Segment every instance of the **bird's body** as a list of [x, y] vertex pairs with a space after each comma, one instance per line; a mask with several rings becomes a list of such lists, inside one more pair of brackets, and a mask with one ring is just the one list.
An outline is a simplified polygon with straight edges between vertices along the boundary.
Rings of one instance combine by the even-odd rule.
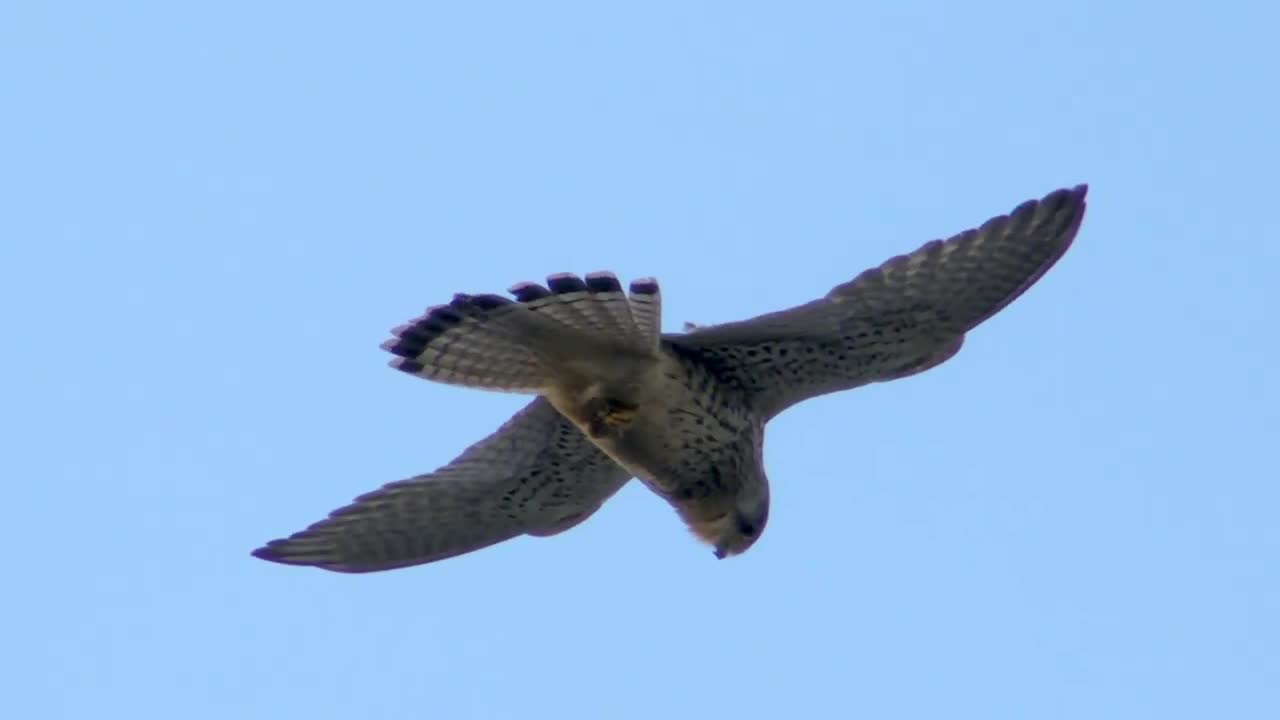
[[[554, 388], [545, 394], [553, 406], [576, 424], [598, 447], [672, 505], [697, 536], [715, 546], [720, 557], [744, 551], [762, 531], [768, 512], [768, 487], [762, 464], [763, 423], [749, 405], [749, 399], [734, 387], [722, 383], [703, 365], [680, 354], [670, 339], [661, 340], [654, 357], [621, 382], [596, 384], [586, 394], [573, 397]], [[614, 422], [599, 422], [599, 409], [622, 408]]]
[[761, 536], [769, 513], [769, 491], [763, 463], [764, 424], [792, 404], [814, 396], [920, 373], [958, 353], [967, 333], [1025, 291], [1068, 249], [1084, 214], [1084, 185], [1024, 204], [982, 226], [893, 259], [805, 305], [735, 323], [693, 327], [687, 333], [662, 334], [660, 294], [655, 280], [635, 280], [627, 293], [611, 273], [551, 276], [545, 286], [525, 282], [511, 289], [515, 300], [495, 295], [460, 295], [396, 330], [387, 345], [399, 370], [435, 381], [539, 396], [504, 427], [437, 472], [386, 486], [303, 531], [254, 551], [264, 559], [344, 571], [380, 570], [441, 559], [522, 534], [542, 536], [561, 532], [583, 521], [634, 475], [670, 503], [698, 537], [713, 545], [719, 558], [743, 552]]

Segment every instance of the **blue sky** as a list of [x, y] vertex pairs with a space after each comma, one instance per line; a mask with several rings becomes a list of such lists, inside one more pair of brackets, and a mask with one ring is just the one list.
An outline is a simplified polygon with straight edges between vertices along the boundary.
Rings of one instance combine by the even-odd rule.
[[[4, 716], [67, 718], [495, 717], [1238, 718], [1280, 716], [1280, 532], [1277, 528], [1276, 199], [1280, 11], [1271, 3], [903, 3], [523, 3], [14, 3], [1, 10], [0, 320], [5, 336], [0, 468], [10, 509], [0, 530], [7, 557], [1, 672]], [[552, 539], [522, 539], [436, 565], [350, 577], [260, 562], [247, 553], [383, 483], [435, 468], [496, 427], [525, 399], [432, 385], [385, 368], [387, 330], [458, 291], [487, 292], [563, 270], [661, 278], [667, 323], [728, 321], [808, 300], [889, 257], [1076, 182], [1091, 183], [1090, 211], [1075, 247], [1032, 291], [972, 334], [959, 356], [931, 373], [799, 405], [770, 424], [765, 459], [774, 489], [769, 531], [747, 555], [718, 563], [659, 499], [633, 483], [584, 526]]]

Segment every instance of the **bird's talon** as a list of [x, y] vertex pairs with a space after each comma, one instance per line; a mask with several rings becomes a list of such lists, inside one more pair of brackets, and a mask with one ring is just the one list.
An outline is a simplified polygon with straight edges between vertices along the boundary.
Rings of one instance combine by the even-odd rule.
[[606, 398], [599, 401], [599, 406], [591, 415], [589, 422], [589, 434], [593, 437], [599, 438], [613, 433], [630, 424], [636, 415], [638, 407], [620, 402], [616, 400]]

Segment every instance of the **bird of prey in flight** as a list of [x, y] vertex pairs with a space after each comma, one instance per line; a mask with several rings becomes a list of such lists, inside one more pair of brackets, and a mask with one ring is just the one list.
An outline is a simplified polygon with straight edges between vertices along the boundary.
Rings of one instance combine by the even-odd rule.
[[378, 571], [426, 563], [462, 554], [522, 535], [551, 536], [583, 522], [634, 476], [671, 505], [696, 536], [722, 558], [743, 553], [762, 535], [769, 512], [769, 487], [762, 460], [765, 423], [790, 406], [816, 396], [917, 374], [943, 363], [959, 351], [967, 333], [1020, 296], [1061, 257], [1073, 241], [1085, 212], [1086, 185], [1057, 190], [945, 240], [935, 240], [864, 272], [813, 302], [746, 320], [663, 334], [659, 286], [652, 278], [632, 281], [626, 291], [611, 272], [552, 275], [545, 285], [526, 282], [510, 288], [511, 296], [460, 294], [397, 329], [385, 345], [397, 370], [438, 382], [536, 396], [498, 430], [434, 472], [387, 484], [289, 537], [272, 541], [252, 553], [269, 561], [346, 572]]

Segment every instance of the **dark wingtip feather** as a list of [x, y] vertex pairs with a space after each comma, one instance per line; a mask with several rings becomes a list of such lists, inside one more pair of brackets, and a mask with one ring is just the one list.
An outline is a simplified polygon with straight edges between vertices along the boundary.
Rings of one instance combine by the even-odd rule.
[[637, 295], [654, 295], [659, 293], [659, 287], [657, 281], [653, 278], [641, 278], [630, 282], [630, 292]]
[[270, 541], [264, 545], [251, 551], [251, 556], [270, 562], [287, 565], [302, 566], [314, 565], [316, 560], [306, 553], [298, 553], [290, 552], [292, 538], [284, 538]]
[[548, 289], [536, 283], [530, 282], [523, 282], [511, 287], [509, 291], [518, 301], [526, 303], [549, 296], [551, 293]]
[[1038, 204], [1046, 208], [1050, 215], [1056, 216], [1061, 212], [1066, 216], [1049, 221], [1050, 225], [1057, 225], [1059, 235], [1065, 241], [1061, 249], [1064, 253], [1070, 245], [1083, 220], [1087, 204], [1086, 199], [1089, 188], [1087, 184], [1080, 184], [1070, 188], [1064, 188], [1053, 192], [1044, 197]]
[[396, 338], [392, 338], [381, 343], [380, 348], [390, 353], [398, 356], [402, 359], [415, 357], [420, 353], [423, 348], [421, 344]]
[[994, 219], [1003, 221], [1012, 222], [1024, 215], [1036, 215], [1035, 219], [1027, 218], [1031, 225], [1020, 230], [1042, 242], [1052, 243], [1052, 250], [1032, 273], [1027, 276], [1019, 286], [1015, 288], [986, 312], [970, 321], [967, 328], [972, 329], [1006, 307], [1035, 284], [1061, 259], [1072, 245], [1083, 221], [1087, 205], [1085, 201], [1088, 190], [1088, 184], [1080, 184], [1070, 188], [1062, 188], [1049, 193], [1039, 200], [1022, 203], [1005, 217]]
[[561, 294], [576, 292], [582, 292], [587, 290], [587, 284], [579, 277], [570, 273], [561, 273], [552, 275], [547, 278], [547, 286], [552, 293]]
[[411, 374], [416, 374], [422, 372], [425, 368], [424, 364], [408, 358], [402, 357], [397, 357], [388, 362], [389, 366], [400, 371]]
[[444, 305], [434, 306], [428, 309], [426, 313], [420, 320], [433, 320], [450, 324], [455, 324], [461, 322], [463, 317], [458, 311], [469, 306], [474, 299], [468, 296], [466, 302], [459, 302], [455, 305]]
[[471, 303], [473, 307], [486, 311], [496, 309], [514, 303], [510, 299], [494, 294], [484, 294], [471, 297]]
[[[1039, 199], [1028, 200], [1019, 204], [1006, 215], [1015, 216], [1034, 211], [1038, 207], [1046, 207], [1054, 209], [1068, 205], [1081, 205], [1088, 193], [1088, 184], [1079, 184], [1075, 186], [1060, 188], [1049, 193]], [[1006, 216], [999, 216], [991, 220], [999, 220]]]
[[585, 276], [585, 282], [587, 287], [591, 292], [602, 293], [615, 293], [623, 291], [621, 285], [617, 278], [613, 273], [606, 271], [591, 272]]
[[391, 330], [393, 337], [379, 345], [382, 349], [405, 358], [413, 358], [421, 354], [432, 341], [477, 312], [491, 311], [514, 303], [509, 299], [499, 295], [487, 294], [478, 295], [456, 294], [450, 304], [432, 306], [426, 309], [423, 315]]
[[281, 553], [276, 547], [283, 541], [278, 540], [274, 540], [263, 546], [253, 550], [250, 554], [254, 557], [267, 561], [287, 564], [286, 556]]
[[250, 552], [250, 556], [269, 562], [298, 567], [311, 567], [339, 573], [362, 573], [382, 568], [370, 568], [354, 567], [346, 563], [335, 553], [333, 548], [328, 546], [316, 547], [298, 546], [295, 542], [297, 536], [274, 540]]
[[432, 339], [447, 331], [448, 327], [459, 323], [463, 318], [454, 307], [444, 305], [429, 307], [422, 316], [392, 329], [393, 338], [383, 342], [380, 347], [387, 351], [405, 358], [415, 357], [421, 353]]

